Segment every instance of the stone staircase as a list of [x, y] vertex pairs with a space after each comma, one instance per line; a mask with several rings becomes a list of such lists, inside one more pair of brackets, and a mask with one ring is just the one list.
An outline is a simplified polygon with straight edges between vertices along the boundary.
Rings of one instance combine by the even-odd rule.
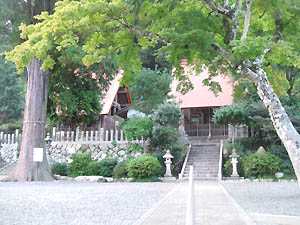
[[194, 172], [194, 179], [197, 180], [217, 180], [218, 178], [220, 151], [219, 153], [220, 144], [216, 142], [211, 143], [207, 142], [207, 143], [203, 142], [202, 144], [192, 144], [191, 150], [189, 156], [185, 170], [183, 176], [184, 179], [187, 179], [189, 175], [190, 166], [193, 166]]
[[7, 164], [3, 164], [0, 168], [0, 176], [6, 176], [10, 175], [16, 166], [17, 162], [12, 162], [14, 163]]

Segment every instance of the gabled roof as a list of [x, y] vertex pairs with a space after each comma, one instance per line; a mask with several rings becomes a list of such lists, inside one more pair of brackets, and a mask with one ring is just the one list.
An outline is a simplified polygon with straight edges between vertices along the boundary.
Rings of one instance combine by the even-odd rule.
[[[105, 95], [104, 99], [101, 102], [102, 106], [102, 110], [100, 114], [101, 115], [108, 115], [110, 112], [113, 105], [113, 103], [117, 95], [120, 88], [120, 83], [122, 76], [123, 70], [120, 69], [118, 73], [114, 79], [111, 82], [110, 86], [108, 90], [104, 95]], [[128, 103], [131, 104], [131, 99], [127, 87], [125, 87], [126, 91], [127, 99], [128, 99]]]
[[173, 81], [171, 85], [171, 95], [175, 96], [175, 101], [180, 104], [180, 109], [189, 108], [196, 108], [213, 107], [217, 107], [224, 106], [232, 104], [233, 100], [233, 86], [232, 81], [230, 76], [226, 76], [222, 75], [214, 78], [213, 80], [219, 83], [222, 88], [222, 92], [219, 93], [216, 97], [213, 92], [209, 91], [209, 87], [203, 85], [202, 81], [210, 75], [207, 69], [203, 70], [204, 71], [197, 75], [192, 70], [187, 67], [184, 62], [182, 64], [185, 68], [185, 72], [189, 72], [194, 75], [189, 76], [194, 88], [184, 95], [175, 90], [179, 81]]

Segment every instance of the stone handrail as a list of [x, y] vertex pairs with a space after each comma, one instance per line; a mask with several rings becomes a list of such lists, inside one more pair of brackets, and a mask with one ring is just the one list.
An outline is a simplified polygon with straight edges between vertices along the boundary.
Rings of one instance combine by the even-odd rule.
[[220, 154], [219, 163], [218, 178], [219, 181], [222, 180], [222, 164], [223, 158], [222, 160], [223, 156], [223, 140], [221, 140], [220, 149]]
[[194, 225], [194, 179], [193, 170], [193, 166], [190, 166], [189, 176], [189, 180], [188, 197], [187, 205], [186, 216], [186, 221], [185, 225]]
[[183, 177], [184, 171], [187, 164], [187, 162], [191, 149], [191, 145], [189, 145], [188, 151], [185, 158], [181, 171], [179, 175], [179, 179], [180, 181]]

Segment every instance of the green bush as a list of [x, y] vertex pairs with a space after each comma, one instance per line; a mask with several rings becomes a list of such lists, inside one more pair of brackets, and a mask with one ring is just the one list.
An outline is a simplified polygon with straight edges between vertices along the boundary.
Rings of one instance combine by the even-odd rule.
[[13, 123], [9, 123], [1, 124], [0, 127], [0, 132], [9, 133], [14, 133], [16, 129], [19, 129], [21, 133], [22, 127], [22, 122], [15, 122]]
[[159, 174], [161, 167], [160, 163], [159, 162], [155, 157], [149, 155], [146, 155], [130, 160], [128, 164], [128, 173], [129, 177], [136, 178], [144, 178], [157, 177]]
[[92, 162], [91, 155], [92, 154], [86, 153], [80, 153], [76, 154], [73, 154], [71, 158], [72, 160], [72, 161], [68, 166], [69, 171], [69, 175], [72, 177], [82, 176], [86, 176], [89, 175], [89, 170], [92, 168], [89, 168], [89, 164]]
[[88, 163], [87, 168], [87, 174], [85, 175], [90, 176], [99, 176], [100, 174], [100, 163], [97, 161], [92, 161]]
[[113, 175], [113, 170], [115, 166], [116, 166], [118, 162], [117, 159], [113, 158], [106, 158], [102, 160], [99, 163], [99, 173], [101, 176], [108, 177], [112, 177]]
[[150, 143], [150, 145], [154, 148], [162, 150], [169, 149], [171, 145], [178, 141], [177, 140], [179, 136], [179, 130], [175, 128], [167, 126], [158, 125], [153, 128], [153, 130], [152, 137]]
[[128, 177], [128, 161], [124, 161], [120, 163], [114, 167], [113, 172], [113, 177], [118, 178], [123, 178]]
[[67, 176], [68, 174], [68, 168], [67, 163], [61, 163], [55, 162], [57, 163], [54, 163], [52, 170], [53, 174], [64, 176]]
[[138, 118], [133, 118], [127, 121], [122, 124], [122, 129], [124, 132], [127, 139], [131, 141], [131, 140], [136, 139], [140, 139], [143, 137], [146, 139], [151, 137], [152, 131], [152, 127], [153, 125], [152, 120], [147, 117], [140, 117]]
[[281, 159], [280, 167], [281, 171], [287, 175], [293, 175], [295, 174], [294, 169], [291, 162], [288, 154], [284, 146], [282, 145], [271, 145], [271, 146], [267, 148], [267, 152], [269, 152], [275, 155]]
[[243, 168], [245, 176], [246, 177], [250, 177], [261, 178], [265, 176], [273, 176], [276, 172], [280, 171], [280, 165], [281, 159], [276, 156], [273, 154], [267, 152], [263, 154], [258, 154], [256, 153], [248, 156], [243, 159]]

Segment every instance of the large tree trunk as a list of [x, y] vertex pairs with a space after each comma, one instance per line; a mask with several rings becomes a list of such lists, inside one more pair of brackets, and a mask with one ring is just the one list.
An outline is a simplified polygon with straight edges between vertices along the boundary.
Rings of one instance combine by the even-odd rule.
[[[8, 179], [10, 181], [38, 181], [53, 180], [48, 164], [45, 149], [45, 126], [46, 110], [48, 91], [48, 87], [49, 73], [41, 70], [42, 62], [35, 57], [29, 64], [27, 68], [27, 90], [26, 94], [23, 127], [21, 149], [17, 165], [13, 173]], [[43, 158], [43, 162], [33, 162], [33, 148], [44, 148]]]
[[300, 136], [294, 127], [280, 101], [269, 82], [265, 71], [260, 68], [251, 69], [247, 68], [242, 72], [250, 78], [252, 82], [256, 85], [257, 90], [260, 97], [268, 111], [273, 124], [276, 131], [278, 135], [286, 149], [288, 153], [295, 171], [299, 184], [300, 186]]

